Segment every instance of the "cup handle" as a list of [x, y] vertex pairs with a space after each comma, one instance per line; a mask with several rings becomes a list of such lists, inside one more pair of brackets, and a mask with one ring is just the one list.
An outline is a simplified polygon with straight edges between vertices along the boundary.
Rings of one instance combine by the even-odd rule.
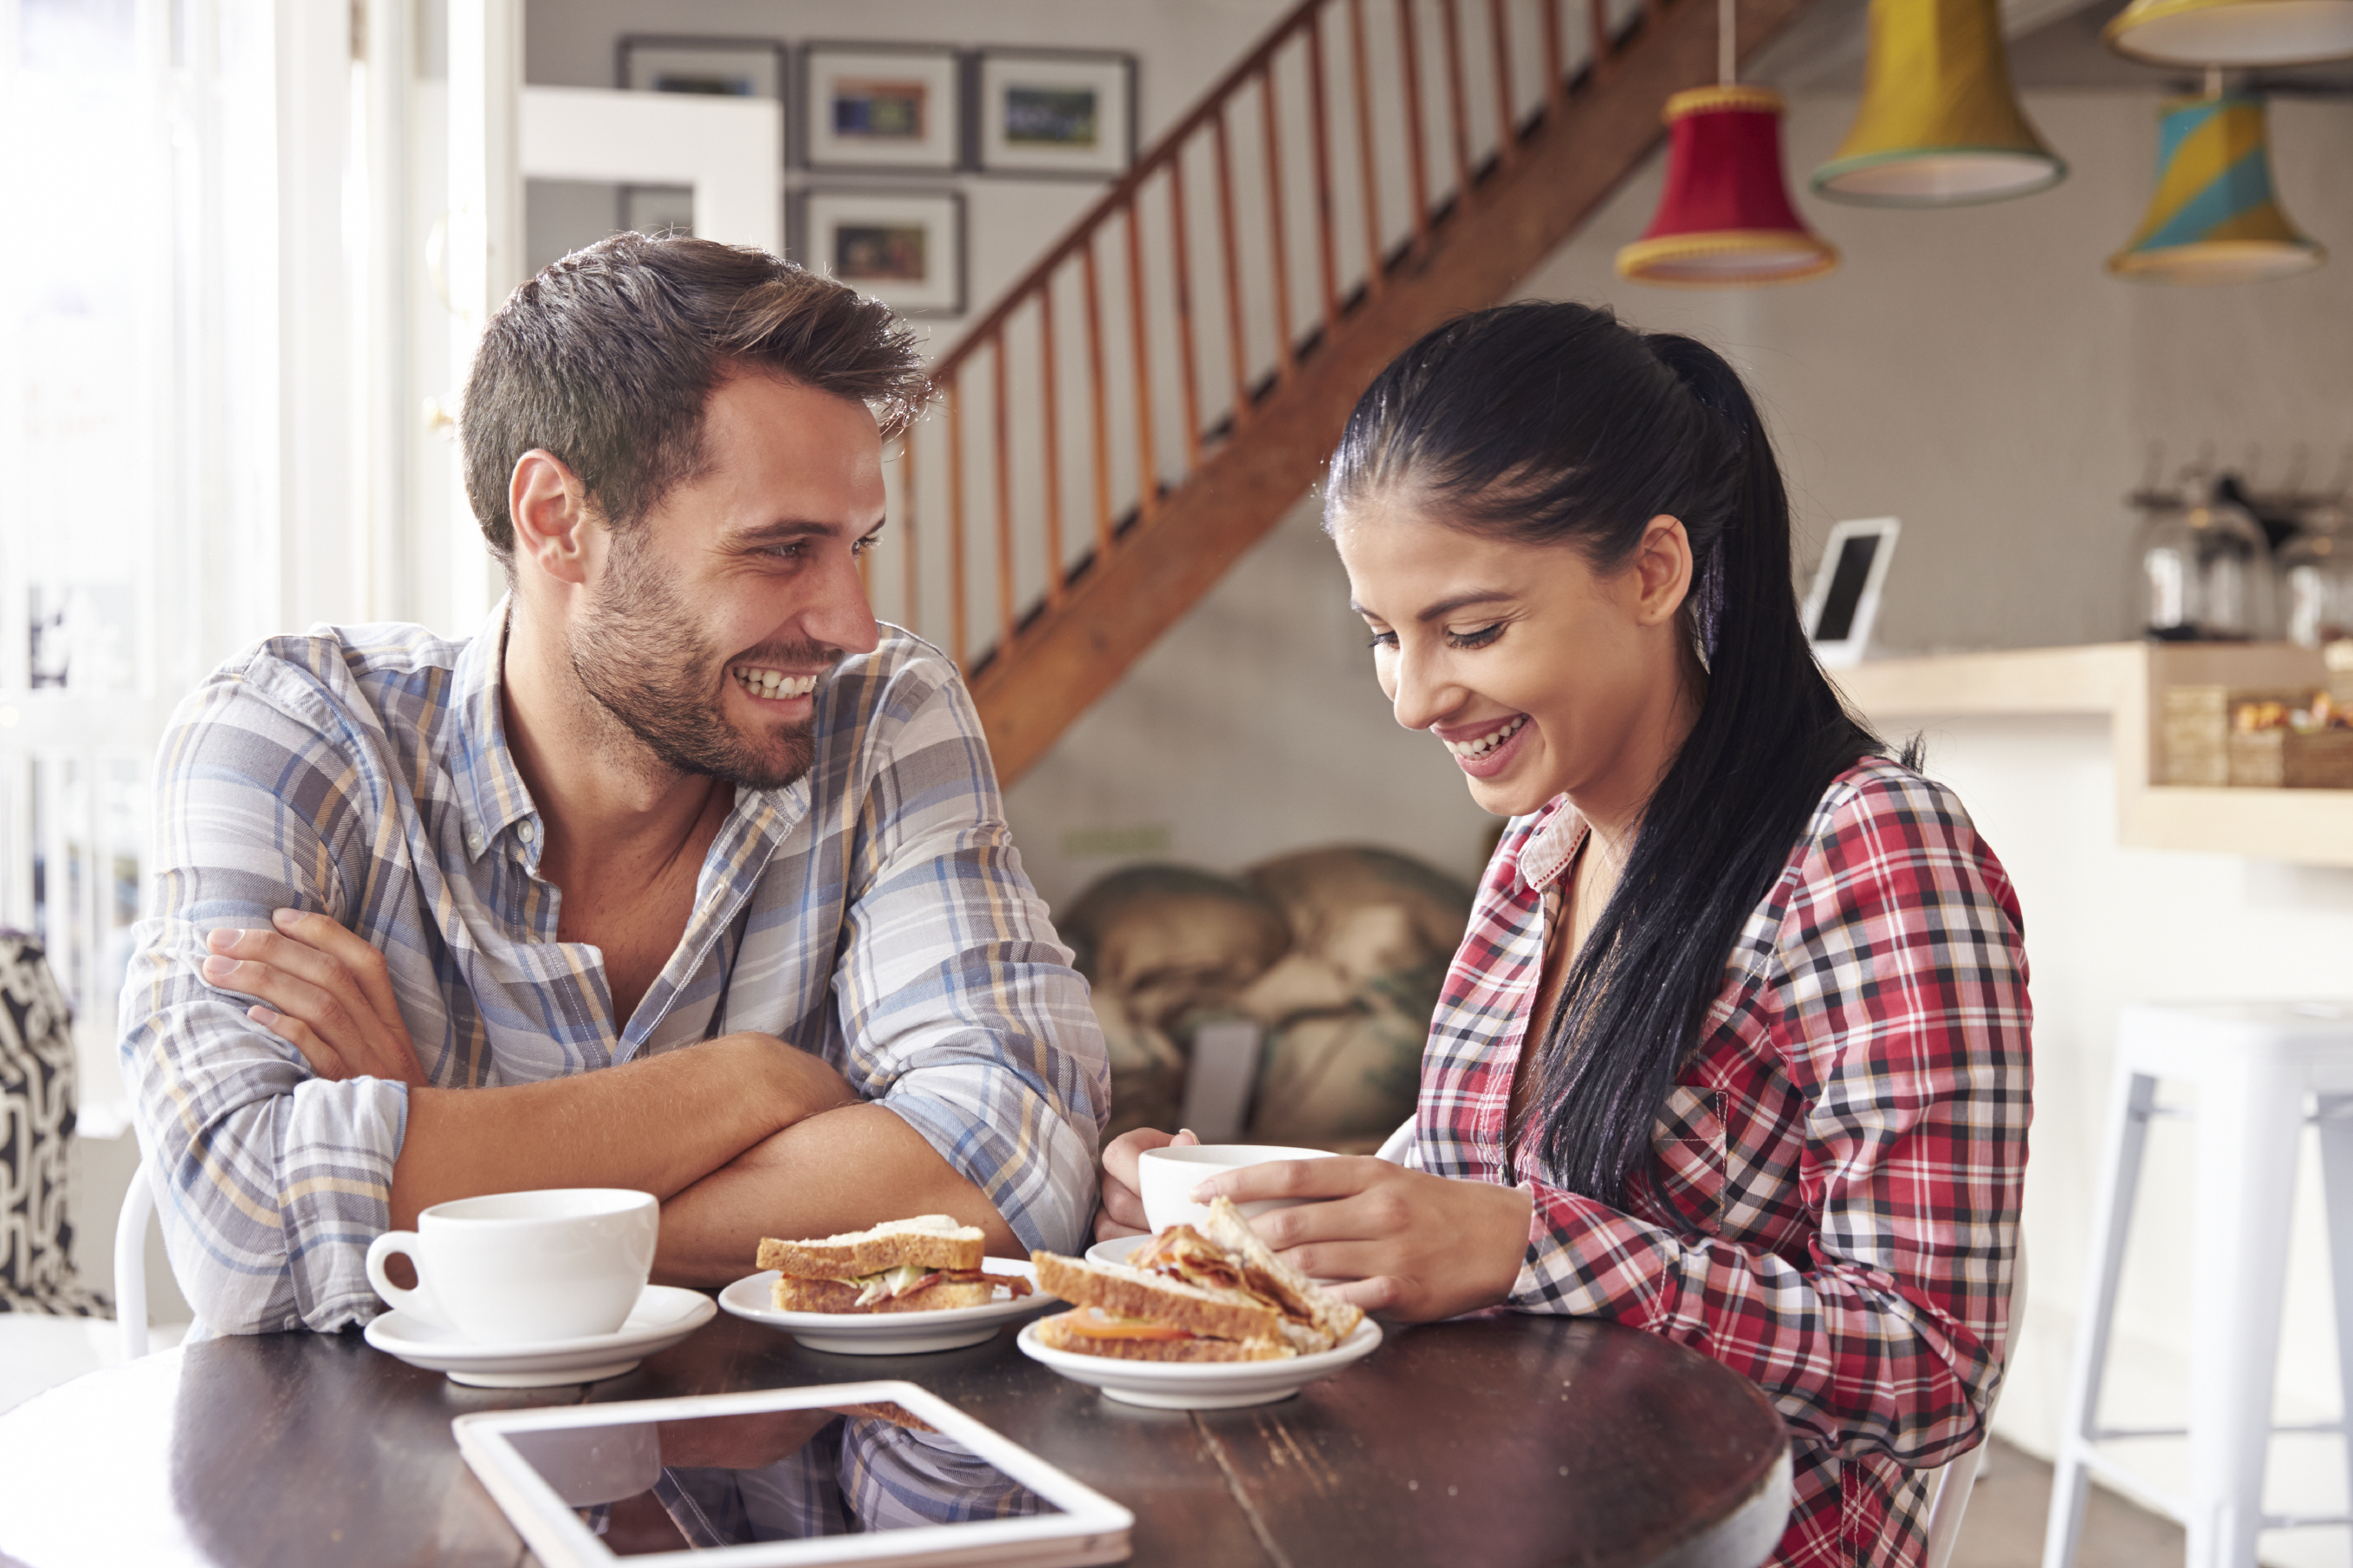
[[428, 1305], [425, 1291], [399, 1287], [388, 1278], [385, 1261], [396, 1253], [408, 1257], [415, 1267], [420, 1238], [415, 1231], [395, 1230], [381, 1234], [370, 1244], [364, 1266], [371, 1285], [379, 1296], [393, 1308], [412, 1314], [435, 1326], [448, 1327]]

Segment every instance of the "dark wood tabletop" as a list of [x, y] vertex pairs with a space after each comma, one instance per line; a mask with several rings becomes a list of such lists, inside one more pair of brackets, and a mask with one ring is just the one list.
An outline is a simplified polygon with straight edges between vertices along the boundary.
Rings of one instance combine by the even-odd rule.
[[135, 1542], [142, 1561], [299, 1565], [531, 1563], [522, 1541], [459, 1456], [448, 1422], [465, 1412], [892, 1378], [918, 1383], [1134, 1510], [1134, 1563], [1140, 1565], [1577, 1564], [1578, 1568], [1753, 1568], [1770, 1553], [1789, 1504], [1783, 1425], [1756, 1388], [1715, 1362], [1651, 1335], [1593, 1321], [1511, 1315], [1398, 1329], [1366, 1361], [1274, 1405], [1187, 1415], [1128, 1407], [1061, 1378], [1019, 1353], [1011, 1327], [985, 1345], [923, 1356], [849, 1357], [807, 1350], [778, 1331], [723, 1315], [682, 1343], [603, 1384], [515, 1392], [469, 1389], [374, 1351], [356, 1335], [290, 1334], [217, 1340], [62, 1386], [0, 1418], [0, 1564], [131, 1560], [102, 1553]]

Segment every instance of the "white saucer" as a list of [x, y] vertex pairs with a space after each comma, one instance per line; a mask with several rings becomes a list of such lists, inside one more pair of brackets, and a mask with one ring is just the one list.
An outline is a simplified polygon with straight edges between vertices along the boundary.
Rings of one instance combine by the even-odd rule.
[[1346, 1340], [1331, 1351], [1285, 1360], [1220, 1363], [1180, 1363], [1126, 1361], [1050, 1348], [1038, 1342], [1036, 1323], [1025, 1327], [1017, 1340], [1022, 1352], [1067, 1378], [1098, 1388], [1112, 1400], [1155, 1408], [1183, 1410], [1233, 1408], [1272, 1403], [1292, 1396], [1305, 1385], [1329, 1376], [1370, 1353], [1382, 1341], [1380, 1327], [1368, 1316]]
[[1100, 1241], [1089, 1247], [1083, 1256], [1085, 1260], [1097, 1265], [1125, 1264], [1130, 1254], [1154, 1237], [1147, 1233]]
[[491, 1345], [480, 1343], [398, 1310], [381, 1314], [366, 1326], [364, 1338], [374, 1347], [419, 1368], [445, 1372], [457, 1384], [491, 1388], [527, 1388], [586, 1383], [617, 1376], [633, 1369], [642, 1358], [678, 1343], [717, 1314], [712, 1298], [691, 1289], [648, 1285], [620, 1329], [612, 1333], [568, 1340]]
[[[832, 1313], [784, 1311], [773, 1306], [776, 1271], [770, 1269], [739, 1279], [720, 1293], [718, 1305], [732, 1314], [789, 1332], [804, 1347], [842, 1354], [883, 1355], [919, 1353], [954, 1349], [979, 1343], [994, 1336], [1005, 1323], [1046, 1307], [1063, 1305], [1055, 1298], [1038, 1293], [976, 1307], [893, 1313]], [[1035, 1268], [1026, 1261], [989, 1258], [982, 1262], [986, 1273], [1035, 1281]]]

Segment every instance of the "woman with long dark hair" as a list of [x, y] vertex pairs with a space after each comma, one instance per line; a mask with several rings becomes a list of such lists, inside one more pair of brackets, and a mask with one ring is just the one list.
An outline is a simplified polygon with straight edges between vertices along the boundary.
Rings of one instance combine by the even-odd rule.
[[[1694, 1345], [1750, 1377], [1772, 1397], [1794, 1434], [1796, 1504], [1776, 1562], [1915, 1563], [1925, 1542], [1926, 1471], [1976, 1445], [2003, 1360], [2030, 1107], [2030, 1016], [2019, 910], [2008, 879], [1950, 791], [1922, 777], [1848, 713], [1810, 654], [1792, 591], [1788, 500], [1763, 426], [1738, 376], [1708, 347], [1577, 305], [1525, 303], [1463, 317], [1430, 333], [1388, 366], [1358, 403], [1331, 467], [1325, 512], [1398, 722], [1444, 742], [1482, 807], [1509, 818], [1431, 1026], [1410, 1154], [1269, 1164], [1216, 1176], [1201, 1194], [1318, 1199], [1254, 1222], [1285, 1256], [1368, 1309], [1416, 1321], [1493, 1306], [1608, 1317]], [[1140, 1131], [1107, 1148], [1101, 1237], [1140, 1227], [1134, 1158], [1168, 1136]]]

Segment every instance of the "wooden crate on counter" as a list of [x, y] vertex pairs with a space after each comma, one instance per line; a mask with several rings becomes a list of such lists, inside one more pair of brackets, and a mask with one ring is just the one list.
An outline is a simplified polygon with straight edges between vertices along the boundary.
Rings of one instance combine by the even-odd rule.
[[2353, 730], [2329, 730], [2306, 733], [2276, 729], [2229, 734], [2227, 784], [2232, 786], [2353, 789]]
[[2215, 787], [2243, 782], [2233, 776], [2232, 714], [2235, 708], [2246, 702], [2280, 701], [2292, 709], [2310, 700], [2310, 689], [2251, 689], [2214, 682], [2163, 687], [2158, 697], [2158, 775], [2152, 782], [2164, 784]]

